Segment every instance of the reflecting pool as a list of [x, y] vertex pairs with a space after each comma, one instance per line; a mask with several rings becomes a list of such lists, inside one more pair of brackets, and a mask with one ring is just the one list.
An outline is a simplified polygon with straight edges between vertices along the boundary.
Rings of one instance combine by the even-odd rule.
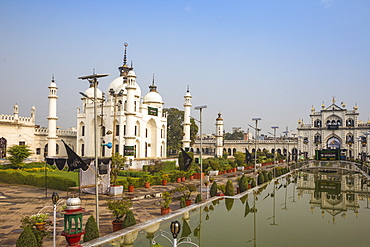
[[[156, 242], [164, 246], [172, 246], [168, 240], [160, 236], [161, 231], [169, 232], [170, 221], [178, 220], [181, 224], [181, 230], [178, 238], [189, 237], [193, 243], [203, 247], [212, 246], [285, 246], [370, 246], [370, 235], [368, 231], [370, 216], [367, 181], [360, 174], [341, 170], [335, 171], [312, 169], [307, 169], [303, 171], [299, 171], [265, 185], [246, 194], [237, 196], [233, 199], [229, 198], [213, 201], [168, 220], [150, 225], [119, 240], [116, 245], [141, 247], [150, 246], [154, 238]], [[182, 244], [179, 246], [192, 246], [189, 244]], [[103, 246], [115, 245], [111, 243]]]

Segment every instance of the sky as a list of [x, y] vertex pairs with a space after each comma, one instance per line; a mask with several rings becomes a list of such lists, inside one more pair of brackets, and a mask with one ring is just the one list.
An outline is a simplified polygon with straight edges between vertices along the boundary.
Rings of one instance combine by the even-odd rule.
[[255, 126], [252, 118], [261, 118], [258, 124], [264, 134], [272, 131], [271, 126], [279, 126], [278, 135], [286, 129], [296, 131], [298, 119], [303, 119], [304, 123], [309, 123], [309, 116], [312, 106], [319, 112], [322, 103], [329, 106], [334, 95], [337, 105], [344, 101], [350, 111], [357, 104], [361, 120], [366, 121], [370, 118], [370, 101], [368, 97], [370, 90], [370, 0], [288, 0], [192, 1], [188, 0], [146, 1], [91, 1], [10, 1], [0, 0], [0, 114], [13, 114], [13, 106], [17, 102], [20, 116], [30, 116], [31, 107], [36, 106], [36, 124], [47, 127], [48, 105], [48, 88], [53, 74], [58, 88], [57, 125], [65, 129], [76, 126], [76, 109], [82, 105], [79, 92], [88, 89], [88, 82], [79, 80], [79, 76], [92, 74], [93, 70], [100, 75], [109, 72], [110, 76], [100, 79], [99, 88], [106, 92], [110, 82], [120, 75], [117, 68], [123, 64], [123, 43], [128, 42], [127, 54], [128, 62], [133, 65], [144, 97], [155, 73], [155, 82], [167, 108], [172, 107], [183, 109], [184, 96], [189, 85], [193, 107], [190, 115], [199, 120], [199, 111], [194, 110], [194, 106], [207, 105], [203, 112], [203, 133], [214, 133], [217, 114], [221, 112], [226, 132], [231, 132], [233, 127], [240, 127], [246, 132], [249, 125]]

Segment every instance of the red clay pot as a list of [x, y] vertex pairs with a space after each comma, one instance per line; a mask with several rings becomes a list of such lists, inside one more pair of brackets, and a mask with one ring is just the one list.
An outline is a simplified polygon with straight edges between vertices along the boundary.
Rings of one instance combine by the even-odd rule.
[[166, 180], [162, 180], [162, 185], [165, 186], [167, 185], [168, 181]]
[[161, 208], [161, 215], [164, 215], [169, 213], [170, 212], [170, 208]]
[[190, 200], [185, 200], [186, 204], [186, 206], [190, 206], [192, 204], [192, 200], [188, 199]]
[[194, 175], [193, 175], [189, 177], [190, 180], [194, 180]]
[[129, 185], [128, 188], [129, 193], [130, 192], [134, 192], [134, 186], [133, 185]]
[[150, 183], [144, 183], [144, 187], [146, 188], [150, 188]]
[[181, 177], [177, 178], [176, 177], [176, 182], [179, 183], [181, 182]]
[[181, 181], [184, 181], [182, 182], [186, 181], [186, 177], [181, 177]]
[[113, 232], [118, 231], [122, 229], [123, 229], [123, 222], [116, 222], [112, 221], [112, 224]]

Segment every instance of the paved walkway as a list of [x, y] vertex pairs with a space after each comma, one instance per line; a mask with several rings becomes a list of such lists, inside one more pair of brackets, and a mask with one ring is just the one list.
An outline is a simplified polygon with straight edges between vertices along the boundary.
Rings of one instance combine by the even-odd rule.
[[[48, 189], [48, 194], [46, 197], [45, 189], [31, 186], [0, 184], [0, 246], [15, 246], [15, 243], [22, 231], [20, 221], [23, 216], [35, 214], [42, 210], [42, 212], [47, 212], [51, 215], [50, 220], [52, 220], [53, 211], [51, 198], [52, 192], [57, 192], [61, 199], [67, 200], [67, 192]], [[184, 183], [193, 183], [199, 185], [199, 179], [197, 180], [187, 181], [180, 183], [170, 183], [166, 186], [156, 185], [149, 188], [136, 188], [134, 193], [124, 192], [123, 196], [133, 198], [133, 210], [137, 223], [143, 222], [158, 216], [160, 216], [160, 202], [163, 200], [157, 195], [165, 191], [172, 190]], [[112, 232], [112, 218], [110, 212], [107, 208], [106, 199], [121, 198], [122, 196], [99, 195], [100, 231], [101, 236], [105, 235]], [[81, 197], [82, 207], [87, 211], [83, 215], [83, 226], [90, 215], [95, 215], [95, 195], [81, 193]], [[63, 230], [63, 217], [57, 217], [57, 246], [66, 246], [65, 237], [60, 235]], [[216, 182], [225, 184], [228, 179], [233, 180], [236, 184], [236, 178], [242, 174], [242, 172], [235, 172], [214, 177]], [[174, 200], [171, 205], [171, 209], [175, 210], [179, 208], [179, 200]], [[43, 247], [52, 246], [52, 239], [45, 239]], [[193, 202], [197, 193], [193, 193]], [[52, 231], [52, 225], [48, 228]], [[206, 198], [205, 193], [202, 198]]]

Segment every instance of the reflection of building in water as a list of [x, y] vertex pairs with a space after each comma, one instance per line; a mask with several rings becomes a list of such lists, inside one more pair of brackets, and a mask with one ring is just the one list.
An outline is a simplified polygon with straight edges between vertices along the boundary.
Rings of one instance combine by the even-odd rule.
[[298, 188], [297, 188], [299, 196], [303, 194], [311, 194], [310, 206], [311, 204], [311, 211], [316, 207], [321, 209], [324, 216], [325, 211], [333, 216], [333, 222], [334, 220], [334, 216], [341, 213], [344, 218], [347, 211], [353, 211], [357, 216], [359, 205], [359, 201], [366, 192], [367, 194], [367, 187], [361, 183], [363, 176], [357, 173], [349, 173], [346, 171], [328, 172], [324, 172], [317, 170], [313, 170], [309, 172], [302, 172], [298, 178]]

